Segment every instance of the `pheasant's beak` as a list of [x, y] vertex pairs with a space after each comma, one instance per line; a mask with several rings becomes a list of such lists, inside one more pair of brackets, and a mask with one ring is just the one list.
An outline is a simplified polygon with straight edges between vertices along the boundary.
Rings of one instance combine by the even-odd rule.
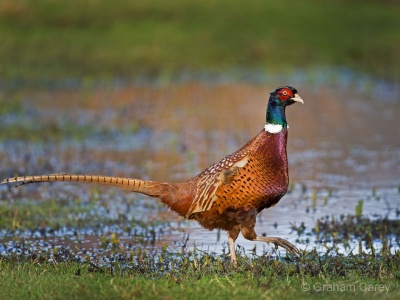
[[300, 94], [295, 94], [293, 98], [290, 99], [296, 102], [299, 102], [303, 104], [304, 104], [304, 103], [303, 99], [298, 95]]

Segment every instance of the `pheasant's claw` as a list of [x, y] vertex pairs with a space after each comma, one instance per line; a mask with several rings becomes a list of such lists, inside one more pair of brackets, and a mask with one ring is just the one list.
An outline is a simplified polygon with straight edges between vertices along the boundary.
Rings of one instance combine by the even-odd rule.
[[289, 253], [294, 254], [299, 254], [300, 252], [293, 244], [281, 238], [277, 237], [263, 237], [257, 236], [257, 241], [261, 241], [269, 243], [273, 243], [275, 245], [275, 249], [277, 250], [279, 246], [287, 250]]
[[284, 248], [289, 252], [292, 254], [299, 253], [301, 252], [291, 243], [283, 239], [278, 238], [276, 239], [280, 239], [278, 241], [274, 243], [277, 249], [279, 245], [280, 246]]

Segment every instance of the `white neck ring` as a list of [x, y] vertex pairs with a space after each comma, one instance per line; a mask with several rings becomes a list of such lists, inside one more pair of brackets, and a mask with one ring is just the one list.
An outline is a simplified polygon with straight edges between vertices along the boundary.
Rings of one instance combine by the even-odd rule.
[[269, 132], [270, 133], [278, 133], [282, 131], [283, 130], [283, 126], [279, 124], [276, 124], [266, 123], [265, 128], [264, 126], [265, 131]]

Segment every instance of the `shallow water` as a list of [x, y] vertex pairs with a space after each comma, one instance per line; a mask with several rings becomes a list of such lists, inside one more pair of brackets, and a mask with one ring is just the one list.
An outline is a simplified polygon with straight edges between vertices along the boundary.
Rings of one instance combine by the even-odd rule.
[[[10, 92], [3, 92], [2, 98], [19, 99], [19, 111], [8, 111], [1, 116], [2, 131], [10, 132], [16, 128], [22, 132], [3, 134], [0, 146], [0, 177], [64, 172], [115, 175], [163, 181], [178, 181], [187, 179], [242, 146], [263, 128], [268, 92], [275, 87], [249, 83], [182, 83], [169, 86], [126, 86], [86, 89], [51, 89], [20, 92], [17, 96]], [[395, 86], [368, 82], [368, 86], [357, 82], [357, 87], [350, 84], [320, 84], [309, 89], [305, 86], [296, 86], [306, 105], [295, 105], [287, 109], [289, 128], [288, 152], [292, 190], [274, 207], [259, 214], [256, 233], [285, 238], [301, 248], [323, 248], [312, 232], [317, 220], [326, 216], [354, 215], [359, 200], [363, 200], [362, 214], [371, 218], [384, 217], [398, 220], [400, 204], [400, 138], [397, 132], [400, 125], [400, 94]], [[197, 223], [182, 220], [154, 200], [141, 195], [128, 194], [122, 191], [100, 188], [100, 196], [93, 194], [93, 187], [68, 183], [32, 185], [15, 189], [0, 187], [0, 205], [4, 207], [17, 203], [45, 203], [51, 199], [60, 199], [70, 205], [77, 205], [70, 199], [80, 199], [84, 205], [99, 200], [89, 213], [72, 213], [59, 223], [69, 224], [50, 232], [46, 228], [12, 229], [5, 223], [0, 230], [0, 254], [23, 251], [22, 242], [28, 243], [33, 250], [52, 249], [63, 246], [82, 256], [109, 250], [111, 242], [106, 240], [114, 231], [120, 239], [120, 245], [127, 251], [136, 245], [149, 248], [160, 247], [164, 244], [177, 251], [183, 246], [219, 253], [227, 252], [227, 233], [203, 230]], [[237, 243], [245, 252], [261, 254], [273, 248], [264, 244], [251, 242], [239, 237]], [[293, 228], [300, 225], [306, 227], [306, 233], [300, 236]], [[358, 240], [348, 249], [338, 247], [339, 251], [348, 252], [358, 248]], [[398, 240], [393, 240], [392, 251], [400, 249]]]

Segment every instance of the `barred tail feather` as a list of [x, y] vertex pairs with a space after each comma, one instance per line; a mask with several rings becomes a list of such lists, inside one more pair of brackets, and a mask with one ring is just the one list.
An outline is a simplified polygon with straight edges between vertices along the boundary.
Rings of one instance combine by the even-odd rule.
[[142, 193], [154, 197], [159, 197], [167, 188], [167, 184], [153, 181], [149, 181], [129, 178], [108, 176], [86, 175], [64, 174], [52, 174], [48, 175], [28, 176], [10, 178], [2, 180], [0, 184], [15, 183], [20, 183], [16, 186], [33, 183], [44, 182], [77, 182], [92, 183], [117, 187], [129, 190], [130, 191]]

